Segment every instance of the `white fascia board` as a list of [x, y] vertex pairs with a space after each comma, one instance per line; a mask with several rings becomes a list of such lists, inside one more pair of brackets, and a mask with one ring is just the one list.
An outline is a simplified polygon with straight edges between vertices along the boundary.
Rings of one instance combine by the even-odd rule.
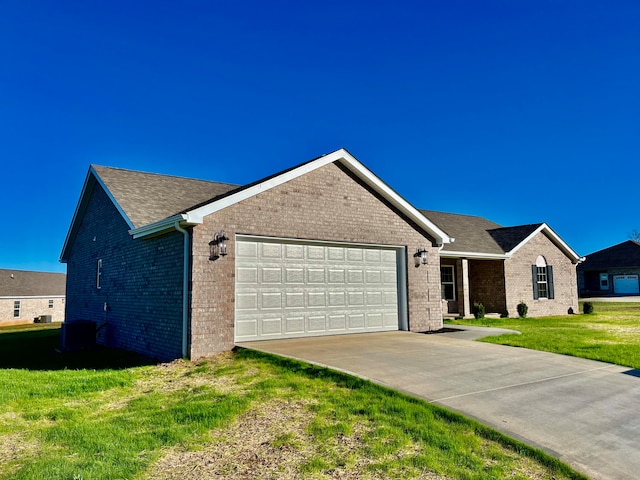
[[134, 229], [129, 229], [129, 234], [135, 239], [155, 234], [174, 229], [177, 221], [182, 227], [186, 226], [190, 226], [203, 223], [202, 217], [186, 214], [178, 214], [171, 217]]
[[199, 219], [216, 212], [275, 187], [334, 162], [339, 162], [346, 167], [364, 181], [387, 200], [433, 236], [438, 244], [451, 243], [453, 239], [426, 218], [416, 209], [403, 199], [344, 149], [340, 149], [305, 164], [264, 181], [260, 183], [219, 200], [190, 211], [188, 215]]
[[477, 252], [468, 252], [450, 251], [440, 250], [440, 258], [462, 258], [477, 259], [496, 260], [507, 259], [511, 257], [511, 253], [501, 254], [496, 254]]
[[574, 250], [570, 247], [545, 223], [543, 223], [527, 237], [508, 253], [512, 255], [521, 248], [535, 236], [542, 231], [549, 236], [552, 241], [571, 259], [573, 263], [579, 263], [581, 258]]

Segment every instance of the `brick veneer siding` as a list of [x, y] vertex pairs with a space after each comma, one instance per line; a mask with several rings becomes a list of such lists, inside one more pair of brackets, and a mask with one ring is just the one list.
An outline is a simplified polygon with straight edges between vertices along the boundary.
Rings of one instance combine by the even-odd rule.
[[[13, 297], [4, 299], [0, 299], [0, 324], [5, 325], [16, 324], [33, 323], [35, 317], [42, 315], [52, 315], [52, 322], [62, 322], [64, 319], [65, 303], [65, 296], [54, 295], [49, 297]], [[20, 301], [20, 317], [14, 317], [14, 301]], [[49, 300], [53, 300], [53, 308], [49, 307]]]
[[[182, 299], [183, 235], [175, 232], [152, 238], [134, 239], [128, 233], [129, 227], [100, 186], [96, 185], [74, 241], [67, 263], [67, 282], [66, 321], [91, 320], [96, 322], [99, 329], [98, 342], [107, 346], [135, 351], [163, 360], [173, 359], [182, 356]], [[103, 261], [101, 288], [96, 289], [96, 262], [100, 257]], [[109, 307], [104, 311], [105, 301]]]
[[469, 267], [470, 299], [471, 309], [475, 303], [483, 303], [486, 313], [498, 313], [502, 314], [506, 312], [505, 275], [504, 266], [502, 260], [469, 260]]
[[[509, 259], [505, 261], [505, 274], [507, 305], [510, 316], [517, 316], [517, 304], [523, 301], [528, 305], [528, 313], [530, 317], [567, 314], [570, 308], [577, 313], [578, 305], [576, 266], [542, 231], [528, 242]], [[533, 290], [531, 266], [535, 265], [538, 255], [544, 256], [547, 264], [553, 267], [555, 299], [533, 299]]]
[[[438, 249], [426, 238], [424, 233], [408, 222], [350, 174], [337, 164], [330, 164], [205, 217], [204, 224], [193, 227], [192, 305], [191, 312], [191, 358], [198, 358], [231, 349], [234, 345], [235, 287], [235, 234], [241, 234], [302, 239], [407, 246], [407, 287], [409, 326], [410, 331], [422, 331], [442, 328], [442, 309], [440, 297]], [[228, 255], [215, 261], [209, 259], [209, 244], [215, 233], [223, 228], [230, 239]], [[413, 254], [420, 245], [429, 249], [429, 264], [415, 268]]]

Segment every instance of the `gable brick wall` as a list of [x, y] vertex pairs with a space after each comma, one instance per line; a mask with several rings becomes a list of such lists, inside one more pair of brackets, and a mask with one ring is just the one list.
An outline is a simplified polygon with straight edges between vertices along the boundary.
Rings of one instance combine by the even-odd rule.
[[[182, 346], [182, 299], [183, 235], [177, 231], [155, 237], [134, 240], [128, 233], [129, 227], [101, 187], [97, 185], [92, 194], [89, 207], [83, 217], [67, 263], [67, 286], [66, 321], [91, 320], [98, 324], [98, 342], [116, 348], [131, 350], [163, 360], [173, 359], [181, 356]], [[96, 262], [100, 257], [103, 261], [102, 288], [96, 289]], [[108, 307], [105, 313], [104, 306], [106, 301]]]
[[[384, 245], [407, 246], [407, 287], [409, 326], [410, 331], [436, 330], [442, 327], [442, 308], [440, 296], [438, 247], [433, 246], [425, 234], [402, 218], [395, 211], [339, 165], [330, 164], [206, 217], [203, 224], [193, 227], [192, 303], [191, 310], [191, 358], [198, 358], [233, 348], [234, 343], [235, 291], [235, 234]], [[222, 228], [230, 239], [228, 255], [212, 262], [209, 258], [209, 242]], [[425, 246], [429, 251], [429, 264], [415, 268], [413, 255], [419, 246]]]
[[[578, 302], [576, 265], [543, 233], [538, 233], [509, 259], [505, 261], [505, 270], [507, 306], [510, 316], [517, 316], [517, 304], [523, 301], [528, 305], [528, 316], [530, 317], [567, 314], [570, 308], [578, 314]], [[535, 264], [538, 255], [542, 255], [546, 261], [547, 265], [553, 266], [555, 299], [534, 299], [531, 266]]]

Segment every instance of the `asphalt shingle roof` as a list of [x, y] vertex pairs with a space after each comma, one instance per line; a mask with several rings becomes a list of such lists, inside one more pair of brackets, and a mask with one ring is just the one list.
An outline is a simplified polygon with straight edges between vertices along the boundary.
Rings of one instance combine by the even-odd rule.
[[485, 253], [492, 254], [503, 254], [504, 252], [496, 242], [489, 231], [501, 228], [501, 225], [481, 217], [466, 215], [432, 211], [428, 210], [421, 210], [421, 213], [443, 230], [450, 236], [456, 238], [453, 243], [444, 245], [443, 250], [448, 251]]
[[585, 261], [578, 266], [579, 270], [605, 270], [609, 268], [640, 268], [640, 243], [630, 240], [587, 255]]
[[212, 200], [238, 188], [236, 185], [165, 175], [108, 167], [92, 165], [95, 171], [134, 226], [136, 228], [159, 221], [177, 214], [186, 212], [189, 208]]
[[444, 244], [443, 251], [491, 254], [504, 254], [510, 251], [524, 240], [542, 224], [534, 224], [510, 227], [504, 227], [483, 217], [424, 210], [420, 210], [426, 217], [451, 236], [455, 238], [455, 242], [451, 244]]
[[532, 224], [510, 227], [504, 227], [497, 229], [493, 229], [488, 232], [499, 246], [506, 252], [509, 252], [517, 246], [538, 228], [543, 224], [539, 223], [537, 224]]
[[66, 275], [62, 273], [42, 272], [4, 269], [0, 269], [0, 297], [11, 297], [52, 296], [65, 295], [66, 285]]

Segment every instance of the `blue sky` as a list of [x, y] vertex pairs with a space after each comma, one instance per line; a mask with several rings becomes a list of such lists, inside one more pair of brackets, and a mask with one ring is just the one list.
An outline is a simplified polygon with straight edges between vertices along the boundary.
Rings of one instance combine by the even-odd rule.
[[629, 232], [640, 227], [637, 205], [640, 149], [640, 2], [635, 0], [599, 1], [580, 0], [394, 1], [130, 1], [72, 1], [4, 0], [0, 2], [0, 155], [2, 166], [0, 268], [65, 271], [58, 259], [90, 163], [240, 184], [248, 183], [343, 146], [406, 199], [421, 208], [483, 216], [506, 226], [545, 221], [582, 256], [628, 239]]

